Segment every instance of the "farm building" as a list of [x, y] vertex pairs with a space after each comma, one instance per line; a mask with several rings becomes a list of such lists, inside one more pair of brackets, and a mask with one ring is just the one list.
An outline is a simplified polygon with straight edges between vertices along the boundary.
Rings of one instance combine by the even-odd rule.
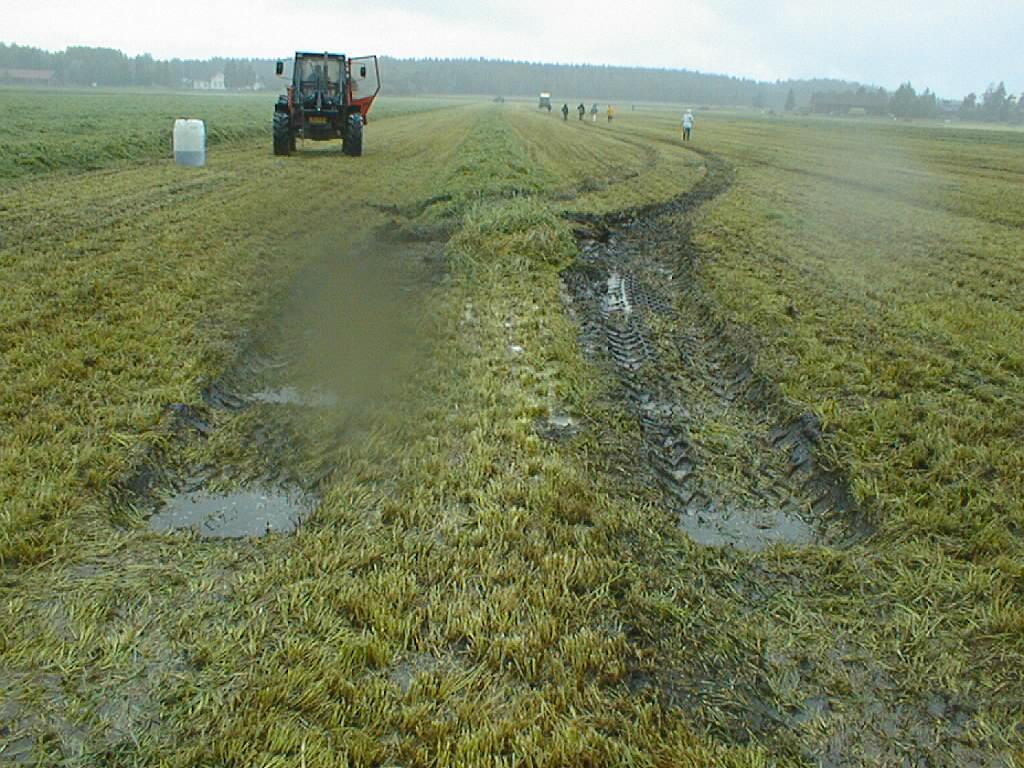
[[812, 95], [811, 104], [811, 111], [817, 114], [832, 114], [837, 115], [860, 114], [883, 116], [888, 113], [889, 105], [889, 99], [884, 90], [874, 91], [862, 89], [856, 91], [840, 92], [817, 92]]
[[937, 103], [938, 114], [943, 117], [951, 117], [958, 116], [960, 112], [962, 103], [961, 101], [952, 99], [940, 99]]
[[53, 84], [55, 81], [55, 73], [53, 70], [31, 69], [0, 68], [0, 83], [43, 85]]

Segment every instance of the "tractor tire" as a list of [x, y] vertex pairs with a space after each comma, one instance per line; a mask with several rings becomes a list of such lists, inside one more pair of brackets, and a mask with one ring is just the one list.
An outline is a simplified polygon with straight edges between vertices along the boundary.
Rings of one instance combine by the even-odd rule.
[[353, 114], [348, 118], [345, 136], [343, 140], [343, 152], [350, 156], [356, 157], [361, 156], [362, 152], [363, 136], [363, 122], [360, 114]]
[[280, 112], [275, 112], [273, 119], [273, 151], [274, 155], [289, 155], [295, 148], [295, 139], [290, 129], [290, 120], [287, 114]]

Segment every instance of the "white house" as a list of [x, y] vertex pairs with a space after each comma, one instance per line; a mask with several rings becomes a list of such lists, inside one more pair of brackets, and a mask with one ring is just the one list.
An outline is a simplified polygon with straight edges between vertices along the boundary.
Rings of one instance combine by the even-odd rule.
[[210, 80], [192, 80], [192, 86], [194, 90], [225, 90], [225, 77], [223, 73], [219, 72], [214, 75]]

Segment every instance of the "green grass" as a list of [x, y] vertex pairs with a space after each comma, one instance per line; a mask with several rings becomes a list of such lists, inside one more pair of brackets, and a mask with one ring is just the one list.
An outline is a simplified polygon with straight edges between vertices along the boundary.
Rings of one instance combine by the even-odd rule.
[[[270, 141], [270, 118], [278, 95], [275, 91], [248, 93], [208, 93], [90, 90], [24, 89], [0, 88], [0, 105], [7, 117], [0, 143], [0, 181], [59, 171], [78, 172], [172, 156], [172, 128], [176, 118], [192, 118], [205, 120], [209, 148], [257, 138]], [[455, 102], [438, 99], [390, 98], [384, 95], [374, 105], [371, 120], [408, 112], [435, 109]]]
[[[736, 167], [734, 188], [695, 215], [700, 288], [733, 325], [758, 344], [757, 366], [795, 406], [822, 416], [830, 459], [847, 474], [876, 534], [856, 547], [775, 548], [756, 554], [697, 547], [680, 532], [635, 471], [641, 439], [604, 372], [583, 360], [558, 273], [575, 258], [571, 229], [560, 214], [633, 208], [681, 194], [704, 175], [701, 159], [681, 146], [672, 113], [620, 113], [613, 126], [568, 124], [508, 103], [389, 115], [369, 126], [364, 158], [343, 158], [334, 146], [274, 159], [260, 124], [220, 148], [207, 170], [184, 170], [156, 157], [74, 174], [20, 173], [0, 192], [2, 308], [0, 325], [0, 752], [48, 765], [759, 766], [815, 764], [832, 749], [854, 765], [900, 764], [900, 756], [928, 754], [933, 764], [1012, 765], [1021, 759], [1024, 652], [1021, 407], [1020, 239], [1017, 134], [700, 113], [694, 141]], [[359, 299], [357, 287], [335, 292], [327, 276], [344, 260], [379, 259], [384, 273], [419, 274], [405, 235], [449, 233], [445, 274], [417, 288], [405, 320], [416, 327], [411, 365], [372, 406], [288, 415], [290, 444], [266, 457], [249, 437], [269, 411], [214, 415], [209, 441], [169, 434], [167, 403], [202, 405], [201, 386], [228, 371], [251, 344], [286, 344], [307, 325], [348, 328], [343, 304]], [[112, 485], [152, 456], [186, 468], [213, 461], [255, 472], [261, 462], [335, 469], [313, 519], [294, 536], [228, 543], [150, 533], [142, 510], [111, 497]], [[568, 412], [584, 429], [567, 442], [541, 439], [535, 425]], [[958, 710], [967, 714], [955, 738], [948, 729]], [[327, 285], [316, 300], [307, 282]]]

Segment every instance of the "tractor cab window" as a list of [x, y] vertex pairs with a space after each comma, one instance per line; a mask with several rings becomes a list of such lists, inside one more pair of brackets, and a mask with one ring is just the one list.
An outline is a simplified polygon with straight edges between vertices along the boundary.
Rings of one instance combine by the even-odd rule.
[[322, 91], [330, 93], [339, 91], [340, 84], [342, 77], [342, 61], [335, 59], [313, 58], [301, 59], [298, 63], [299, 83], [300, 89], [305, 92], [311, 92]]

